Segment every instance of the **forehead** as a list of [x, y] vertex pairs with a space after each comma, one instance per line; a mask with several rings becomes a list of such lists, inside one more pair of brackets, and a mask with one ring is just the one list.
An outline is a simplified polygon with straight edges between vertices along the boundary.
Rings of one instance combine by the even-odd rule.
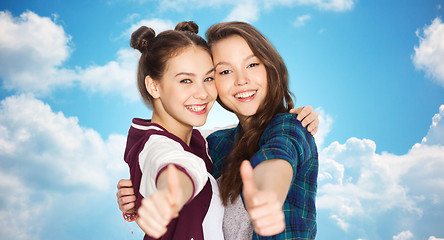
[[233, 35], [218, 41], [214, 44], [211, 49], [213, 57], [215, 62], [220, 61], [226, 61], [235, 59], [237, 57], [243, 57], [248, 56], [254, 54], [245, 39], [238, 35]]
[[165, 75], [170, 74], [175, 74], [179, 72], [183, 72], [199, 74], [203, 72], [207, 73], [213, 66], [211, 57], [209, 53], [205, 50], [200, 47], [192, 46], [184, 49], [178, 52], [178, 54], [169, 59], [167, 63], [165, 71]]

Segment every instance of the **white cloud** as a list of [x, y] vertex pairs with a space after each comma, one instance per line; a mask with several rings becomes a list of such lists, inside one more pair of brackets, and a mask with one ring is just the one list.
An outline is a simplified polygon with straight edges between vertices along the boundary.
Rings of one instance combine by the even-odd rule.
[[[125, 145], [125, 136], [111, 135], [104, 141], [96, 131], [79, 126], [77, 118], [73, 117], [65, 117], [62, 112], [56, 113], [46, 104], [29, 95], [10, 96], [0, 102], [0, 142], [9, 144], [0, 147], [0, 189], [3, 193], [0, 198], [1, 205], [0, 212], [1, 235], [8, 239], [40, 239], [40, 233], [44, 232], [48, 233], [50, 227], [44, 225], [51, 221], [51, 216], [67, 214], [68, 219], [73, 212], [79, 213], [83, 211], [94, 212], [102, 208], [99, 206], [90, 206], [87, 202], [83, 204], [78, 201], [89, 195], [98, 193], [107, 195], [111, 199], [114, 193], [117, 179], [128, 176], [126, 165], [123, 161], [123, 152]], [[81, 206], [74, 207], [77, 203]]]
[[317, 132], [314, 136], [318, 149], [320, 149], [323, 145], [325, 137], [328, 135], [331, 130], [332, 124], [333, 124], [333, 120], [331, 116], [325, 112], [323, 108], [319, 107], [314, 110], [319, 114], [319, 127]]
[[[124, 21], [124, 23], [132, 24], [132, 23], [136, 21], [136, 20], [141, 18], [141, 15], [137, 13], [131, 13], [133, 14], [129, 14]], [[124, 36], [127, 37], [129, 36]]]
[[300, 0], [300, 2], [307, 2], [311, 4], [317, 5], [320, 8], [324, 10], [335, 11], [341, 12], [343, 11], [347, 11], [352, 9], [354, 5], [354, 0], [306, 0]]
[[234, 3], [236, 3], [236, 1], [232, 0], [209, 0], [205, 1], [199, 0], [161, 0], [159, 3], [159, 7], [161, 10], [165, 10], [172, 9], [181, 12], [191, 8], [201, 8], [214, 7], [218, 7], [222, 5], [230, 5]]
[[431, 236], [427, 239], [430, 240], [444, 240], [444, 238], [438, 238], [434, 236]]
[[[83, 69], [79, 67], [76, 70], [76, 79], [82, 87], [94, 92], [98, 92], [107, 94], [120, 95], [129, 100], [136, 101], [141, 99], [137, 87], [137, 70], [140, 53], [136, 50], [129, 48], [122, 48], [117, 53], [117, 59], [109, 62], [104, 65], [94, 65]], [[172, 21], [154, 18], [152, 19], [145, 19], [131, 25], [127, 30], [122, 33], [120, 37], [130, 40], [131, 34], [141, 26], [152, 27], [157, 34], [163, 31], [174, 29], [175, 25]]]
[[349, 227], [349, 224], [342, 219], [336, 215], [331, 215], [330, 218], [333, 219], [338, 226], [345, 231], [347, 231]]
[[0, 190], [3, 194], [0, 197], [2, 204], [0, 208], [0, 223], [2, 227], [0, 231], [1, 236], [6, 239], [38, 239], [39, 229], [39, 218], [44, 212], [48, 211], [49, 204], [42, 204], [31, 201], [30, 198], [36, 192], [30, 188], [18, 177], [12, 174], [7, 173], [1, 170], [0, 173]]
[[257, 21], [259, 17], [259, 13], [260, 11], [259, 7], [256, 2], [252, 1], [236, 1], [238, 2], [228, 15], [224, 20], [225, 21], [243, 21], [251, 23]]
[[[0, 77], [3, 83], [3, 87], [10, 90], [38, 95], [46, 95], [58, 87], [67, 87], [76, 84], [89, 91], [105, 94], [118, 95], [130, 100], [140, 100], [136, 83], [136, 76], [139, 53], [135, 50], [129, 48], [122, 48], [117, 53], [117, 59], [102, 65], [95, 65], [70, 69], [63, 68], [63, 62], [69, 58], [71, 50], [69, 46], [71, 37], [64, 32], [63, 28], [47, 17], [41, 17], [32, 12], [27, 11], [18, 18], [14, 18], [9, 12], [0, 12]], [[144, 24], [151, 26], [159, 32], [166, 29], [170, 29], [174, 27], [171, 22], [158, 19], [140, 21], [139, 26]], [[138, 26], [134, 25], [124, 33], [128, 39], [134, 29]]]
[[426, 136], [422, 139], [422, 144], [432, 145], [436, 145], [436, 144], [440, 145], [444, 145], [444, 105], [441, 105], [439, 109], [439, 113], [435, 114], [432, 119], [432, 123], [428, 132]]
[[[443, 122], [440, 117], [435, 116], [431, 128], [426, 138], [431, 139], [428, 143], [417, 143], [405, 155], [397, 155], [384, 152], [380, 154], [376, 154], [376, 143], [367, 139], [350, 138], [343, 144], [336, 142], [331, 143], [328, 147], [320, 149], [320, 166], [318, 180], [319, 184], [317, 201], [317, 206], [320, 211], [326, 211], [339, 227], [343, 230], [361, 228], [365, 232], [365, 226], [352, 225], [355, 219], [373, 219], [387, 212], [396, 212], [409, 215], [413, 219], [421, 219], [439, 212], [443, 212], [444, 190], [444, 178], [441, 173], [444, 168], [444, 146], [442, 139], [444, 131], [439, 131]], [[442, 116], [442, 105], [438, 116]], [[392, 221], [386, 218], [387, 223]], [[411, 227], [417, 226], [413, 223]]]
[[414, 235], [408, 230], [406, 231], [404, 231], [395, 236], [393, 236], [393, 240], [408, 240], [413, 239]]
[[174, 10], [180, 12], [186, 11], [187, 9], [214, 8], [220, 9], [222, 7], [226, 8], [227, 6], [232, 7], [224, 21], [244, 21], [252, 23], [258, 20], [263, 9], [270, 11], [275, 7], [298, 5], [313, 6], [325, 11], [331, 11], [342, 12], [351, 10], [355, 4], [355, 0], [277, 0], [273, 1], [261, 0], [253, 1], [249, 0], [245, 1], [231, 0], [211, 0], [207, 1], [193, 0], [163, 0], [159, 2], [159, 7], [161, 11], [170, 10]]
[[294, 4], [301, 5], [314, 6], [322, 10], [329, 11], [341, 12], [348, 11], [352, 9], [356, 1], [357, 0], [276, 0], [272, 2], [266, 2], [266, 6], [270, 7], [279, 5], [290, 6]]
[[127, 29], [123, 34], [122, 32], [122, 37], [127, 38], [125, 39], [130, 39], [132, 33], [136, 30], [141, 26], [146, 26], [151, 28], [155, 31], [156, 35], [161, 32], [167, 30], [172, 30], [177, 25], [170, 20], [166, 20], [155, 18], [152, 19], [144, 19], [136, 23], [131, 25], [131, 27]]
[[0, 76], [3, 80], [3, 86], [7, 89], [17, 89], [39, 93], [45, 93], [49, 91], [51, 87], [68, 85], [72, 83], [72, 71], [60, 68], [64, 61], [69, 57], [71, 50], [69, 45], [71, 37], [65, 33], [63, 28], [55, 23], [49, 18], [45, 17], [41, 17], [30, 11], [26, 11], [17, 18], [14, 18], [8, 11], [0, 11]]
[[136, 77], [137, 73], [138, 60], [141, 54], [136, 50], [128, 48], [120, 49], [117, 54], [118, 56], [116, 61], [111, 61], [102, 66], [98, 65], [91, 66], [85, 69], [77, 68], [77, 78], [81, 86], [93, 92], [96, 92], [108, 94], [120, 95], [127, 99], [135, 101], [141, 99], [137, 87], [137, 81]]
[[[54, 113], [49, 106], [29, 95], [20, 95], [6, 98], [0, 104], [0, 129], [3, 129], [0, 140], [9, 144], [1, 150], [0, 155], [2, 159], [2, 169], [19, 175], [26, 173], [33, 177], [34, 183], [38, 184], [65, 187], [70, 187], [83, 184], [87, 184], [92, 188], [99, 190], [109, 189], [110, 173], [120, 170], [113, 167], [113, 163], [122, 161], [125, 137], [117, 135], [111, 135], [107, 140], [103, 140], [97, 132], [91, 129], [85, 129], [78, 125], [78, 119], [74, 117], [65, 117], [62, 112]], [[54, 174], [48, 175], [46, 170], [39, 173], [33, 172], [36, 167], [48, 170]], [[120, 156], [116, 155], [116, 145], [119, 146]]]
[[[301, 5], [305, 5], [314, 6], [320, 9], [328, 11], [335, 11], [339, 12], [351, 10], [355, 4], [356, 0], [278, 0], [272, 1], [262, 0], [251, 2], [252, 3], [259, 7], [264, 7], [270, 9], [276, 6], [290, 6], [294, 4]], [[184, 6], [190, 6], [190, 8], [219, 7], [223, 5], [233, 5], [238, 6], [240, 1], [234, 0], [211, 0], [207, 1], [193, 0], [163, 0], [158, 4], [162, 10], [169, 9], [173, 9], [177, 11], [184, 11]]]
[[[141, 99], [137, 87], [137, 70], [140, 53], [136, 50], [129, 48], [121, 48], [117, 53], [117, 59], [109, 62], [104, 65], [94, 65], [83, 69], [79, 67], [76, 70], [76, 79], [82, 87], [94, 92], [98, 92], [107, 94], [120, 95], [129, 100], [136, 101]], [[174, 29], [175, 25], [172, 21], [155, 18], [151, 19], [145, 19], [131, 25], [127, 30], [122, 33], [121, 37], [130, 40], [131, 34], [141, 26], [147, 26], [153, 28], [156, 33], [157, 34], [163, 31]]]
[[419, 39], [419, 46], [414, 47], [415, 54], [413, 56], [413, 62], [416, 68], [422, 70], [426, 71], [426, 76], [433, 78], [437, 83], [444, 87], [444, 44], [442, 44], [444, 41], [444, 25], [439, 17], [438, 17], [433, 20], [431, 25], [424, 28], [422, 33], [417, 29], [417, 35]]
[[298, 16], [296, 20], [293, 24], [295, 27], [300, 27], [304, 26], [307, 21], [311, 19], [311, 15], [307, 14], [299, 16]]

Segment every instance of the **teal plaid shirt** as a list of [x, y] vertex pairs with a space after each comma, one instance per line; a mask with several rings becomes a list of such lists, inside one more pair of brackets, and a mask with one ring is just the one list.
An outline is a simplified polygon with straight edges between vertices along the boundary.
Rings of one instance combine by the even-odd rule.
[[[263, 237], [253, 232], [253, 239], [314, 239], [317, 231], [315, 201], [317, 186], [318, 164], [318, 157], [317, 148], [313, 137], [301, 124], [296, 118], [296, 114], [283, 113], [275, 115], [262, 135], [258, 143], [259, 149], [250, 160], [253, 167], [269, 159], [282, 159], [287, 161], [293, 166], [293, 177], [291, 186], [288, 194], [283, 206], [283, 210], [285, 215], [286, 227], [284, 231], [277, 235], [269, 237]], [[239, 125], [235, 128], [217, 131], [210, 135], [207, 139], [210, 155], [213, 161], [213, 175], [216, 179], [220, 177], [222, 164], [226, 157], [233, 149], [237, 136], [241, 130], [241, 126]]]

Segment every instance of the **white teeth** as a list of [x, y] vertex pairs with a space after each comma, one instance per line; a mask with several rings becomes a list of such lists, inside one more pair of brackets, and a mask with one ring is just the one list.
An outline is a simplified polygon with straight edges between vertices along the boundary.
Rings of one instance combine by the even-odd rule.
[[239, 93], [238, 93], [234, 96], [237, 98], [247, 98], [253, 96], [257, 91], [258, 90], [254, 90], [250, 91], [247, 91]]
[[187, 106], [185, 107], [191, 111], [196, 112], [198, 112], [203, 111], [206, 107], [206, 105], [189, 105], [191, 106]]

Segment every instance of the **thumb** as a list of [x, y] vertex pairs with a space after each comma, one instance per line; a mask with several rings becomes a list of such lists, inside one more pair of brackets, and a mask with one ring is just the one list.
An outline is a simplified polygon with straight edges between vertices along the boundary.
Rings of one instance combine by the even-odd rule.
[[173, 207], [173, 208], [177, 208], [177, 204], [178, 205], [181, 192], [179, 181], [178, 171], [176, 167], [174, 165], [170, 164], [166, 169], [167, 173], [167, 180], [168, 190], [170, 198], [170, 202]]
[[254, 182], [253, 173], [253, 169], [249, 161], [248, 160], [244, 160], [241, 165], [240, 170], [240, 174], [242, 179], [243, 185], [243, 191], [242, 189], [245, 198], [252, 199], [255, 194], [256, 194], [257, 190]]

